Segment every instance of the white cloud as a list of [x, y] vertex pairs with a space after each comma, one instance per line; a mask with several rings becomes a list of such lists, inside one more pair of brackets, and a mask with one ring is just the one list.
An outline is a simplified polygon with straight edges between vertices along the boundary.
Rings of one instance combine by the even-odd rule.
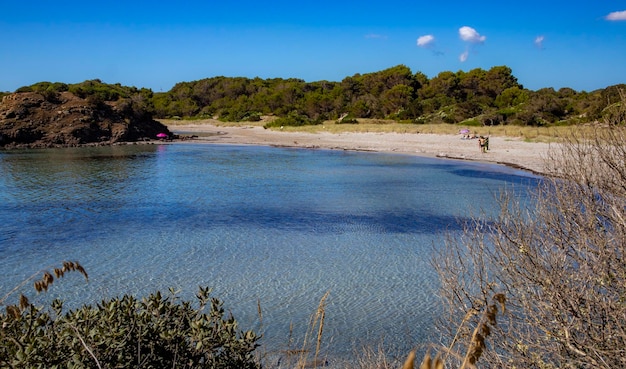
[[466, 51], [461, 54], [460, 53], [459, 59], [461, 62], [465, 62], [467, 59], [469, 55], [469, 51], [466, 50]]
[[626, 20], [626, 10], [622, 11], [618, 11], [609, 13], [606, 17], [605, 15], [605, 19], [611, 21], [622, 21]]
[[[486, 40], [486, 36], [480, 34], [473, 28], [468, 26], [464, 26], [459, 29], [459, 36], [462, 40], [467, 42], [471, 44], [481, 44]], [[459, 59], [461, 62], [465, 62], [468, 58], [470, 49], [473, 49], [472, 45], [468, 47], [464, 53], [460, 54]]]
[[534, 41], [535, 46], [539, 48], [539, 49], [543, 49], [543, 42], [545, 39], [546, 38], [542, 35], [538, 36], [537, 36]]
[[433, 35], [427, 34], [429, 35], [425, 35], [418, 37], [417, 42], [417, 46], [422, 47], [426, 47], [430, 45], [434, 42], [435, 38]]
[[474, 28], [466, 26], [464, 26], [459, 29], [459, 35], [462, 40], [465, 41], [472, 43], [481, 43], [485, 41], [486, 40], [486, 36], [480, 35]]

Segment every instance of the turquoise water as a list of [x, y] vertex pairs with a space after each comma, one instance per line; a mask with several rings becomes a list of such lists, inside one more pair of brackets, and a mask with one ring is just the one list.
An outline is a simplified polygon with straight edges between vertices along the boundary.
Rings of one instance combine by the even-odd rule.
[[[436, 294], [437, 281], [429, 262], [432, 248], [442, 244], [445, 232], [460, 232], [458, 221], [492, 206], [495, 194], [505, 186], [531, 186], [536, 179], [521, 171], [493, 165], [388, 154], [223, 145], [168, 144], [0, 152], [0, 265], [4, 273], [0, 280], [1, 296], [42, 268], [58, 266], [64, 260], [78, 260], [91, 275], [88, 284], [76, 273], [56, 282], [47, 293], [37, 296], [29, 285], [22, 289], [35, 303], [62, 296], [67, 305], [94, 304], [104, 298], [124, 294], [145, 294], [173, 287], [190, 300], [199, 286], [210, 286], [244, 328], [264, 332], [263, 349], [270, 352], [287, 348], [290, 335], [297, 347], [322, 296], [330, 290], [326, 308], [324, 350], [331, 357], [348, 355], [362, 345], [376, 346], [383, 341], [391, 350], [406, 350], [426, 342], [437, 308]], [[262, 324], [258, 316], [258, 303], [263, 311]]]

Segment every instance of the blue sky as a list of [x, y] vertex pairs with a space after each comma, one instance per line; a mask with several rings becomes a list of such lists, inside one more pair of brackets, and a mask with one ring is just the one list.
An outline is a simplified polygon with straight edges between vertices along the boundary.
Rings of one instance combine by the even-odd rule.
[[343, 77], [379, 71], [400, 64], [406, 65], [414, 72], [424, 72], [430, 79], [443, 71], [456, 71], [507, 65], [522, 84], [529, 89], [570, 87], [578, 91], [589, 91], [626, 82], [626, 1], [528, 1], [520, 2], [496, 1], [367, 1], [352, 2], [320, 0], [314, 1], [145, 1], [105, 2], [32, 0], [26, 2], [4, 1], [0, 7], [0, 91], [9, 91], [41, 81], [75, 83], [97, 78], [107, 83], [150, 88], [156, 92], [170, 90], [176, 82], [192, 81], [215, 76], [275, 78], [299, 78], [309, 81], [341, 81]]

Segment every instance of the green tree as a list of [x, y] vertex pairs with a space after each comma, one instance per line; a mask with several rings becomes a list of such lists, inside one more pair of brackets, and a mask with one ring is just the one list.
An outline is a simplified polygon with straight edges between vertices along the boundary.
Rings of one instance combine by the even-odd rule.
[[488, 96], [493, 100], [506, 89], [513, 87], [523, 88], [523, 86], [518, 83], [517, 78], [513, 76], [512, 71], [508, 66], [495, 66], [485, 73], [483, 82], [480, 86], [481, 94]]
[[381, 97], [383, 112], [386, 115], [395, 114], [408, 108], [410, 103], [413, 98], [413, 88], [409, 86], [402, 84], [398, 84], [389, 89], [385, 91]]
[[527, 91], [516, 86], [514, 87], [510, 87], [504, 90], [496, 97], [495, 102], [495, 106], [499, 108], [512, 107], [517, 106], [524, 103], [528, 101], [529, 95]]
[[453, 102], [459, 95], [459, 83], [460, 83], [458, 75], [452, 72], [447, 71], [439, 73], [436, 77], [431, 79], [427, 86], [423, 87], [419, 92], [419, 97], [424, 100], [433, 98], [438, 99], [443, 97], [449, 99]]

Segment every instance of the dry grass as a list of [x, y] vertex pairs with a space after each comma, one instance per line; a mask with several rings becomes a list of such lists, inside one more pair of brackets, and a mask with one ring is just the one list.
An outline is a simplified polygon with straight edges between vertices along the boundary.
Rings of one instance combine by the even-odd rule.
[[209, 125], [229, 127], [252, 127], [254, 126], [263, 127], [266, 123], [271, 121], [277, 117], [264, 116], [261, 121], [255, 122], [223, 122], [216, 119], [155, 119], [165, 125], [170, 126], [200, 125]]
[[[14, 293], [23, 287], [27, 283], [32, 280], [41, 273], [41, 277], [34, 282], [34, 288], [38, 293], [47, 291], [48, 287], [54, 283], [55, 277], [47, 270], [43, 270], [34, 274], [27, 278], [2, 297], [0, 300], [0, 306], [4, 304], [7, 299]], [[57, 279], [62, 278], [67, 272], [79, 272], [88, 281], [88, 275], [86, 271], [78, 261], [64, 261], [61, 268], [53, 268], [53, 272]], [[20, 299], [20, 304], [23, 305], [23, 302], [27, 300], [25, 296], [21, 294]]]
[[[302, 349], [300, 351], [300, 356], [296, 367], [301, 369], [308, 368], [315, 368], [324, 364], [325, 360], [319, 360], [319, 354], [323, 335], [323, 331], [325, 319], [326, 305], [326, 301], [329, 295], [330, 291], [327, 291], [320, 300], [316, 312], [312, 315], [307, 332], [305, 335]], [[310, 361], [309, 356], [310, 351], [309, 347], [311, 338], [315, 335], [316, 336], [314, 356], [312, 361]]]
[[[358, 119], [359, 124], [338, 124], [333, 120], [326, 121], [320, 125], [314, 125], [294, 127], [285, 126], [281, 130], [289, 132], [301, 132], [314, 133], [327, 132], [336, 134], [343, 133], [405, 133], [414, 134], [418, 133], [429, 134], [458, 134], [461, 129], [469, 129], [471, 134], [490, 136], [509, 137], [517, 139], [521, 138], [531, 142], [559, 142], [573, 131], [584, 133], [589, 133], [602, 128], [597, 125], [561, 126], [545, 127], [517, 126], [508, 125], [490, 126], [466, 126], [461, 123], [457, 124], [428, 124], [400, 123], [394, 120], [374, 119]], [[201, 125], [206, 124], [227, 127], [262, 127], [268, 122], [277, 118], [272, 116], [264, 116], [260, 122], [222, 122], [214, 119], [184, 120], [160, 119], [161, 123], [169, 126], [192, 125]]]
[[349, 369], [357, 368], [360, 369], [397, 369], [401, 363], [397, 359], [391, 358], [387, 353], [382, 342], [376, 348], [368, 346], [363, 348], [354, 354], [354, 362], [348, 363], [345, 364], [344, 368]]
[[[459, 369], [474, 369], [486, 346], [486, 338], [491, 334], [491, 330], [496, 326], [496, 316], [499, 312], [498, 305], [500, 305], [501, 313], [505, 311], [506, 298], [504, 294], [499, 293], [494, 295], [491, 303], [486, 305], [482, 312], [476, 311], [466, 317], [458, 328], [457, 335], [449, 347], [441, 347], [433, 358], [429, 350], [425, 355], [418, 369], [444, 369], [444, 364], [450, 359], [449, 366], [454, 361], [460, 364]], [[324, 323], [326, 299], [328, 295], [328, 291], [320, 301], [317, 311], [312, 317], [302, 348], [298, 350], [292, 350], [291, 355], [300, 355], [296, 367], [300, 369], [321, 367], [326, 365], [325, 360], [319, 360], [318, 357]], [[365, 369], [387, 369], [400, 368], [400, 362], [396, 359], [391, 359], [386, 353], [382, 344], [377, 349], [366, 347], [354, 355], [354, 362], [348, 363], [346, 367]], [[471, 335], [465, 343], [457, 341], [461, 331], [467, 331], [470, 317], [480, 314], [479, 320], [471, 331]], [[415, 369], [416, 353], [414, 349], [407, 356], [400, 369]], [[309, 360], [310, 351], [308, 342], [317, 330], [317, 338], [314, 360]], [[467, 351], [463, 354], [455, 351], [454, 346], [461, 348], [465, 347]]]
[[429, 134], [440, 134], [444, 135], [457, 134], [463, 129], [469, 129], [470, 134], [489, 136], [494, 136], [518, 138], [534, 142], [556, 142], [560, 141], [574, 130], [585, 132], [590, 132], [599, 128], [596, 126], [579, 126], [575, 127], [569, 126], [542, 127], [520, 126], [492, 126], [470, 127], [459, 124], [423, 124], [401, 123], [389, 120], [359, 119], [359, 124], [338, 124], [333, 121], [327, 121], [322, 125], [299, 127], [283, 127], [287, 131], [295, 131], [316, 133], [321, 132], [339, 133], [350, 132], [399, 133], [405, 133], [414, 134], [418, 133]]

